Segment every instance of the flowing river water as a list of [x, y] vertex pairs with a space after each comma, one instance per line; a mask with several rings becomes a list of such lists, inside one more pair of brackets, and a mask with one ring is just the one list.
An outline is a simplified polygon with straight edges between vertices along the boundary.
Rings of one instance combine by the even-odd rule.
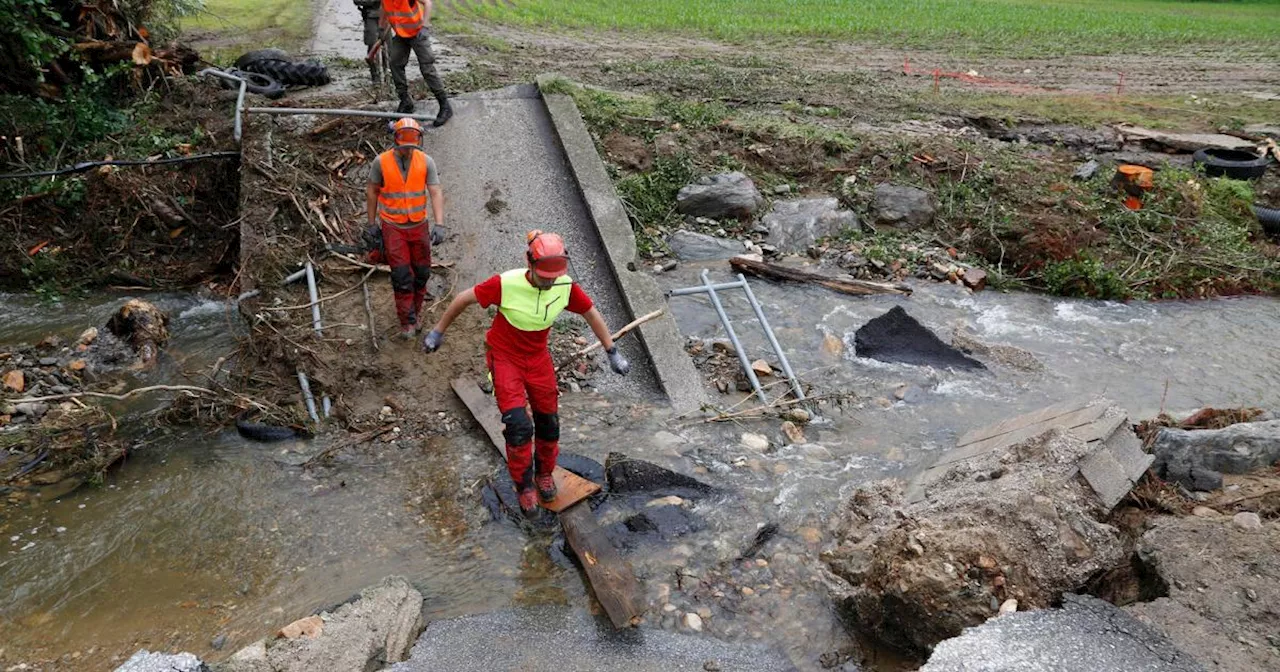
[[[1280, 407], [1280, 351], [1272, 345], [1280, 327], [1280, 300], [1251, 297], [1191, 303], [1108, 303], [924, 285], [911, 297], [850, 298], [813, 288], [752, 283], [795, 369], [819, 391], [852, 390], [858, 401], [818, 408], [822, 420], [807, 427], [809, 448], [782, 447], [777, 420], [695, 425], [640, 400], [613, 399], [591, 392], [564, 395], [564, 449], [602, 461], [611, 450], [646, 459], [708, 481], [727, 493], [691, 504], [695, 523], [686, 535], [636, 545], [629, 556], [656, 606], [643, 627], [673, 628], [682, 613], [707, 613], [703, 635], [769, 644], [784, 650], [801, 669], [820, 669], [820, 656], [854, 646], [833, 612], [817, 569], [825, 521], [853, 486], [888, 475], [905, 476], [923, 467], [967, 429], [1074, 396], [1103, 393], [1138, 416], [1211, 404]], [[331, 471], [309, 474], [291, 459], [303, 445], [246, 443], [232, 431], [212, 434], [152, 428], [147, 445], [103, 481], [45, 503], [0, 509], [0, 668], [29, 663], [32, 669], [108, 670], [136, 649], [187, 650], [215, 660], [297, 618], [342, 601], [388, 574], [406, 575], [424, 593], [429, 619], [552, 603], [584, 608], [590, 601], [578, 572], [553, 550], [553, 534], [492, 520], [480, 501], [480, 483], [499, 468], [495, 452], [476, 432], [402, 443], [373, 454], [358, 452]], [[1045, 365], [1040, 373], [1003, 368], [969, 374], [860, 360], [853, 354], [854, 330], [898, 304], [947, 341], [954, 324], [967, 323], [978, 340], [1024, 347]], [[181, 296], [148, 296], [173, 315], [172, 339], [159, 369], [140, 377], [142, 383], [164, 382], [205, 366], [232, 349], [238, 326], [222, 304]], [[51, 332], [74, 338], [85, 326], [102, 324], [120, 299], [100, 296], [51, 308], [21, 295], [0, 297], [0, 344], [32, 342]], [[705, 298], [679, 297], [669, 303], [683, 332], [692, 337], [724, 336]], [[743, 297], [729, 293], [724, 302], [752, 356], [772, 358]], [[774, 522], [781, 532], [752, 558], [738, 558], [759, 527]], [[698, 284], [695, 265], [659, 277], [668, 288]], [[599, 509], [602, 526], [616, 525], [635, 511], [619, 502]], [[741, 432], [764, 433], [776, 447], [757, 453], [739, 443]], [[841, 353], [822, 345], [828, 334], [846, 344]], [[892, 393], [903, 384], [918, 387], [899, 402]], [[713, 264], [713, 281], [731, 280], [726, 268]], [[893, 669], [893, 662], [880, 659], [870, 669]]]

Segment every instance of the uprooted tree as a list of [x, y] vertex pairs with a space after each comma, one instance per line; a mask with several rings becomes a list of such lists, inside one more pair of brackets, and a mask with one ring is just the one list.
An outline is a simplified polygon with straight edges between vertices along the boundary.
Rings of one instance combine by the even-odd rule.
[[198, 53], [177, 43], [160, 44], [173, 36], [176, 17], [195, 10], [200, 0], [0, 0], [0, 15], [7, 18], [0, 25], [0, 92], [57, 97], [65, 87], [93, 78], [109, 66], [122, 63], [133, 64], [135, 76], [168, 74], [189, 69], [198, 61]]

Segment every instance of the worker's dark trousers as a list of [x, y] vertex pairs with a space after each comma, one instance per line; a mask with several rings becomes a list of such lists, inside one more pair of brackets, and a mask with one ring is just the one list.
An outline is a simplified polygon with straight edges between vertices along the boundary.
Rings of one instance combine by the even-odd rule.
[[425, 220], [419, 224], [411, 226], [402, 226], [386, 222], [382, 222], [383, 248], [386, 261], [390, 268], [397, 315], [402, 328], [417, 325], [426, 295], [426, 288], [431, 272], [431, 255], [429, 227]]
[[406, 68], [411, 50], [416, 55], [422, 76], [428, 87], [437, 99], [445, 97], [446, 93], [443, 83], [435, 67], [435, 56], [431, 48], [428, 29], [424, 28], [413, 38], [405, 38], [393, 34], [388, 46], [389, 67], [394, 86], [401, 98], [408, 94], [408, 84], [406, 74]]

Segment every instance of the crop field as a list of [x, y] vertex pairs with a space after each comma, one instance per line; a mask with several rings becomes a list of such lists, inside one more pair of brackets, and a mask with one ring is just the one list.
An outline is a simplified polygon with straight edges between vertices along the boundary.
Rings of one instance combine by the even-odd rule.
[[967, 53], [994, 53], [1021, 57], [1077, 54], [1156, 53], [1173, 48], [1203, 52], [1250, 47], [1269, 53], [1280, 52], [1280, 0], [955, 0], [499, 0], [445, 0], [441, 5], [473, 16], [531, 26], [682, 33], [731, 41], [763, 40], [774, 46], [780, 38], [861, 39], [907, 47], [946, 49]]

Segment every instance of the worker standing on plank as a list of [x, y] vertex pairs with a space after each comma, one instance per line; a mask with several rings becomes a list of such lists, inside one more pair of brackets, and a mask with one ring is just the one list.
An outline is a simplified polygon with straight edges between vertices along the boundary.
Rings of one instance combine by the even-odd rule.
[[416, 107], [409, 93], [406, 71], [410, 50], [416, 55], [421, 73], [429, 88], [439, 103], [439, 111], [432, 125], [438, 127], [443, 126], [453, 114], [443, 83], [435, 68], [435, 56], [430, 45], [429, 34], [432, 0], [381, 0], [382, 19], [393, 29], [393, 34], [387, 46], [390, 72], [400, 101], [397, 113], [412, 113]]
[[371, 166], [367, 192], [367, 214], [370, 227], [380, 224], [384, 257], [390, 269], [396, 308], [403, 340], [411, 340], [415, 335], [431, 271], [431, 231], [426, 212], [430, 203], [436, 228], [443, 225], [443, 196], [435, 161], [420, 148], [424, 130], [416, 120], [405, 117], [393, 123], [392, 128], [395, 147], [380, 154]]
[[[604, 347], [612, 370], [621, 375], [629, 373], [629, 362], [618, 352], [603, 317], [585, 292], [567, 274], [569, 258], [562, 238], [556, 234], [533, 230], [527, 234], [526, 267], [507, 271], [458, 294], [423, 342], [425, 352], [435, 352], [443, 343], [445, 331], [460, 313], [475, 302], [484, 307], [497, 306], [498, 312], [486, 336], [486, 360], [503, 423], [508, 469], [517, 490], [520, 507], [528, 516], [534, 512], [539, 497], [543, 502], [554, 501], [557, 491], [553, 476], [558, 452], [559, 427], [557, 375], [547, 346], [550, 328], [558, 315], [565, 310], [582, 315]], [[526, 414], [526, 398], [533, 411], [532, 419]]]
[[[381, 31], [381, 16], [380, 9], [382, 0], [353, 0], [361, 14], [363, 26], [363, 40], [367, 54], [378, 41]], [[368, 62], [372, 82], [375, 86], [379, 84], [381, 79], [381, 73], [379, 65], [379, 59], [375, 59]]]

